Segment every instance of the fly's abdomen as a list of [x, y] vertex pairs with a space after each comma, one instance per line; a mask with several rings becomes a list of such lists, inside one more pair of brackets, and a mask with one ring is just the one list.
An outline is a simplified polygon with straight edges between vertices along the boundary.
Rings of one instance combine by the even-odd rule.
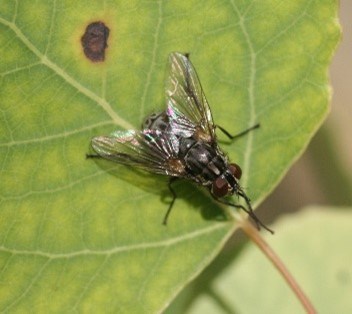
[[162, 112], [160, 113], [154, 113], [148, 116], [145, 120], [142, 125], [142, 129], [145, 129], [158, 130], [162, 132], [167, 132], [170, 126], [169, 122], [169, 118], [166, 113], [167, 112]]

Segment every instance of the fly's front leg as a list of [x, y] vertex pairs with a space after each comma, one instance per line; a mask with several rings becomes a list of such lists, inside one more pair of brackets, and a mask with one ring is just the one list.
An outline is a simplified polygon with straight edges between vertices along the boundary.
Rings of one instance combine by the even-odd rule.
[[245, 130], [240, 133], [233, 135], [232, 135], [225, 129], [218, 125], [215, 126], [220, 129], [231, 141], [233, 141], [245, 135], [251, 131], [256, 129], [260, 127], [260, 124], [258, 123], [253, 126]]
[[171, 177], [169, 180], [168, 185], [168, 187], [171, 193], [173, 198], [165, 215], [163, 220], [163, 224], [166, 225], [167, 225], [167, 221], [173, 206], [175, 201], [177, 197], [176, 193], [172, 187], [172, 183], [176, 181], [179, 178], [175, 177]]
[[212, 195], [215, 200], [222, 204], [237, 208], [241, 209], [247, 213], [253, 220], [255, 223], [258, 230], [260, 230], [260, 227], [262, 227], [266, 230], [270, 232], [272, 234], [274, 234], [274, 231], [269, 228], [263, 223], [260, 220], [255, 214], [251, 206], [250, 207], [249, 199], [246, 197], [245, 199], [249, 209], [248, 209], [242, 205], [238, 204], [235, 204], [223, 199], [217, 198], [213, 195]]

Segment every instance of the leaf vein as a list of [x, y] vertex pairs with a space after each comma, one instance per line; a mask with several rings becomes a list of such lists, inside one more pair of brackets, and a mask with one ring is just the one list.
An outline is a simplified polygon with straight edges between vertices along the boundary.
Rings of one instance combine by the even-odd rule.
[[20, 28], [18, 28], [16, 24], [8, 21], [0, 17], [0, 23], [10, 28], [29, 50], [37, 56], [41, 63], [49, 68], [56, 74], [62, 78], [68, 83], [82, 94], [94, 101], [109, 115], [113, 122], [123, 128], [128, 129], [133, 129], [132, 125], [128, 122], [119, 116], [112, 108], [110, 104], [107, 100], [100, 97], [77, 81], [60, 67], [49, 59], [46, 55], [40, 52], [35, 46], [22, 32]]
[[156, 63], [157, 49], [159, 40], [160, 30], [162, 22], [162, 0], [158, 0], [158, 19], [154, 36], [153, 48], [152, 53], [152, 59], [147, 75], [147, 77], [144, 89], [142, 95], [141, 99], [140, 114], [140, 121], [144, 120], [145, 110], [145, 105], [147, 94], [151, 81], [151, 76]]
[[193, 232], [186, 233], [176, 237], [165, 240], [147, 243], [131, 244], [128, 245], [115, 247], [110, 249], [102, 250], [96, 250], [86, 249], [75, 252], [67, 253], [51, 253], [38, 250], [24, 250], [10, 249], [4, 246], [0, 246], [0, 251], [17, 255], [29, 255], [45, 257], [50, 260], [61, 259], [65, 259], [78, 257], [85, 256], [108, 256], [121, 253], [133, 251], [152, 249], [158, 248], [169, 247], [176, 245], [184, 241], [190, 240], [206, 235], [210, 234], [219, 230], [227, 228], [230, 225], [226, 223], [215, 223], [209, 227], [204, 228]]
[[0, 147], [10, 147], [19, 145], [32, 144], [40, 143], [57, 139], [60, 139], [68, 136], [77, 134], [85, 132], [90, 130], [93, 128], [109, 125], [113, 124], [113, 122], [111, 121], [104, 121], [99, 123], [88, 125], [79, 129], [77, 129], [56, 134], [44, 136], [44, 137], [32, 139], [15, 141], [16, 140], [13, 140], [9, 142], [4, 143], [0, 143]]

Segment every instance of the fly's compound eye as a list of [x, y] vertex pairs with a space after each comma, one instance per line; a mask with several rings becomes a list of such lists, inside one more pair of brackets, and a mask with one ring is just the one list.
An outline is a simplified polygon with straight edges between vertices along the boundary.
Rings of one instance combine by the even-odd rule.
[[219, 198], [227, 195], [229, 191], [229, 188], [227, 180], [221, 177], [218, 177], [212, 184], [212, 191], [213, 195]]
[[242, 171], [239, 165], [238, 165], [234, 163], [233, 163], [229, 165], [229, 169], [232, 174], [235, 178], [239, 180], [240, 179], [242, 175]]

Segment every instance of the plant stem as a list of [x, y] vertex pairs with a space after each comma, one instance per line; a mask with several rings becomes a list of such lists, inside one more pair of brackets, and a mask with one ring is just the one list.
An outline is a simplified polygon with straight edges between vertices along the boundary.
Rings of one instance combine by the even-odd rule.
[[259, 233], [257, 229], [253, 226], [246, 220], [242, 220], [240, 223], [240, 226], [244, 232], [260, 249], [267, 257], [281, 274], [287, 283], [295, 294], [308, 314], [313, 314], [317, 313], [314, 307], [310, 301], [286, 267], [270, 246], [268, 244]]

